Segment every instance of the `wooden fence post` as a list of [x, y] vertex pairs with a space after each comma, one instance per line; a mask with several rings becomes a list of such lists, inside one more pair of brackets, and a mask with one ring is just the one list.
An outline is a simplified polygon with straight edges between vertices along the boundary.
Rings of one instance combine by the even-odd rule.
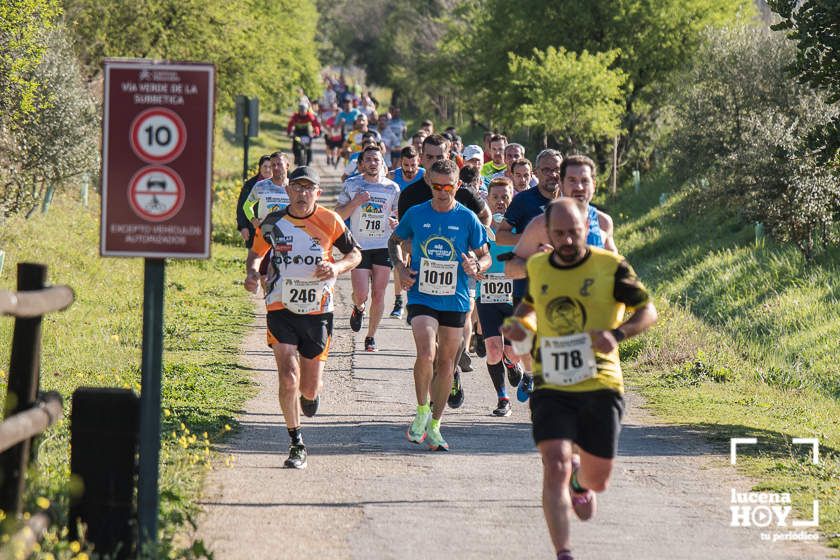
[[[4, 408], [4, 419], [32, 407], [36, 400], [39, 387], [41, 337], [41, 328], [42, 316], [31, 318], [15, 318], [7, 391]], [[0, 454], [0, 508], [10, 517], [15, 517], [21, 514], [25, 475], [30, 455], [31, 440], [28, 439]], [[30, 291], [44, 289], [47, 272], [46, 266], [21, 262], [18, 266], [17, 291]]]

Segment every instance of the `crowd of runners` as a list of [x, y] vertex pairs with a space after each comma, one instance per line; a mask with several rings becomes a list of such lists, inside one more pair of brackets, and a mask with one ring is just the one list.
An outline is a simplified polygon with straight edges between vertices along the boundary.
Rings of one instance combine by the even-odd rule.
[[415, 344], [414, 385], [417, 406], [405, 432], [408, 442], [447, 452], [441, 424], [446, 408], [459, 408], [465, 399], [459, 376], [478, 367], [470, 355], [485, 359], [488, 376], [488, 408], [494, 417], [511, 415], [510, 387], [520, 402], [529, 401], [534, 439], [543, 461], [543, 510], [558, 560], [570, 560], [569, 520], [572, 510], [583, 521], [595, 514], [596, 494], [605, 490], [612, 470], [624, 406], [618, 343], [645, 330], [656, 321], [656, 310], [630, 264], [617, 252], [611, 217], [590, 203], [595, 192], [597, 166], [588, 156], [544, 149], [528, 160], [525, 147], [499, 134], [486, 134], [482, 145], [464, 145], [453, 127], [438, 134], [429, 120], [411, 137], [397, 107], [379, 113], [372, 96], [353, 94], [331, 83], [316, 109], [304, 97], [287, 130], [293, 137], [324, 135], [327, 147], [326, 165], [344, 165], [338, 204], [332, 210], [317, 203], [324, 187], [314, 166], [298, 166], [291, 172], [289, 157], [281, 151], [260, 158], [258, 174], [245, 184], [237, 211], [238, 226], [248, 250], [245, 288], [265, 293], [268, 345], [273, 349], [279, 376], [279, 399], [291, 442], [285, 468], [306, 468], [307, 454], [301, 431], [301, 416], [313, 417], [319, 409], [322, 374], [332, 337], [335, 279], [350, 272], [353, 308], [349, 317], [335, 317], [359, 333], [367, 316], [364, 351], [376, 352], [376, 332], [386, 313], [385, 289], [393, 278], [395, 298], [390, 317], [408, 321]]

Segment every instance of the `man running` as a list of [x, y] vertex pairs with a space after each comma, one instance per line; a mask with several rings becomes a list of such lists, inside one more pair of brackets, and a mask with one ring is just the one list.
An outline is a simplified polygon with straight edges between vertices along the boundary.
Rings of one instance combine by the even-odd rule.
[[[657, 314], [646, 290], [627, 261], [621, 256], [606, 250], [588, 246], [586, 242], [588, 213], [586, 205], [576, 199], [564, 198], [550, 204], [546, 211], [548, 237], [554, 250], [531, 256], [527, 264], [529, 283], [526, 295], [502, 330], [503, 335], [513, 341], [518, 352], [529, 352], [533, 360], [537, 387], [530, 400], [534, 440], [541, 454], [543, 466], [543, 511], [558, 560], [571, 560], [569, 529], [570, 508], [584, 522], [595, 514], [596, 494], [606, 489], [612, 471], [624, 408], [623, 385], [618, 346], [622, 340], [641, 333], [655, 323]], [[630, 318], [622, 323], [626, 308], [634, 311]], [[579, 447], [579, 454], [573, 452], [573, 443]]]
[[490, 137], [489, 148], [489, 153], [491, 160], [484, 164], [481, 169], [481, 174], [485, 176], [490, 177], [499, 172], [503, 172], [506, 168], [506, 164], [504, 160], [504, 156], [507, 143], [507, 138], [503, 135], [496, 134]]
[[[400, 222], [410, 207], [426, 202], [433, 198], [428, 173], [410, 184], [401, 192], [399, 200], [398, 215]], [[435, 162], [441, 160], [448, 160], [450, 154], [449, 141], [439, 134], [432, 134], [423, 141], [421, 156], [421, 161], [425, 169], [430, 169]], [[479, 194], [469, 188], [456, 188], [455, 199], [474, 213], [482, 224], [490, 225], [491, 212]], [[463, 391], [461, 387], [459, 373], [455, 371], [450, 404], [456, 408], [463, 402]], [[466, 348], [472, 334], [472, 322], [468, 321], [464, 329], [464, 344], [462, 350]], [[455, 364], [461, 363], [471, 370], [469, 363], [469, 356], [463, 359], [460, 351]], [[456, 185], [458, 185], [458, 178], [456, 174]], [[469, 300], [474, 304], [474, 299]]]
[[[440, 422], [452, 385], [456, 356], [463, 342], [463, 329], [470, 309], [469, 278], [475, 278], [490, 265], [486, 232], [474, 213], [455, 200], [458, 185], [458, 169], [454, 162], [442, 158], [427, 169], [426, 177], [433, 192], [432, 200], [409, 208], [388, 242], [391, 259], [398, 270], [403, 287], [408, 290], [408, 318], [414, 336], [417, 355], [414, 368], [415, 391], [418, 404], [415, 417], [407, 432], [408, 441], [421, 444], [425, 439], [432, 450], [448, 450], [449, 446], [440, 433]], [[405, 267], [400, 245], [404, 241], [410, 242], [412, 249], [411, 269]], [[430, 410], [429, 395], [435, 407]]]
[[[561, 196], [560, 183], [560, 176], [563, 159], [561, 153], [552, 149], [545, 149], [536, 157], [538, 185], [522, 192], [514, 198], [505, 214], [504, 219], [498, 226], [496, 239], [499, 244], [508, 245], [516, 245], [527, 225], [536, 217], [542, 214], [551, 201]], [[530, 373], [530, 359], [526, 357], [522, 360], [524, 372], [516, 397], [522, 402], [527, 400], [533, 385], [533, 379]], [[514, 305], [524, 296], [526, 281], [519, 279], [514, 281]], [[524, 278], [512, 275], [506, 266], [505, 271], [511, 278]]]
[[243, 205], [243, 213], [257, 230], [263, 220], [271, 213], [279, 211], [286, 207], [289, 203], [289, 198], [287, 191], [288, 180], [287, 176], [289, 164], [287, 155], [279, 151], [271, 154], [270, 159], [272, 178], [262, 180], [256, 183]]
[[362, 251], [362, 261], [351, 273], [353, 308], [350, 319], [351, 329], [356, 332], [360, 331], [369, 291], [372, 293], [368, 328], [364, 343], [364, 350], [370, 352], [376, 351], [375, 334], [383, 314], [385, 293], [393, 266], [389, 257], [387, 243], [392, 231], [398, 221], [392, 217], [396, 212], [400, 188], [395, 182], [381, 176], [384, 163], [380, 149], [370, 145], [362, 151], [360, 167], [361, 174], [348, 179], [338, 197], [336, 212], [343, 220], [350, 219], [350, 228]]
[[[267, 308], [267, 340], [274, 353], [278, 371], [279, 400], [290, 438], [289, 456], [284, 463], [285, 468], [306, 468], [308, 455], [301, 435], [300, 412], [309, 417], [314, 416], [318, 408], [324, 362], [327, 358], [333, 325], [333, 294], [336, 277], [358, 265], [361, 259], [360, 249], [338, 215], [316, 203], [321, 193], [318, 173], [311, 167], [299, 167], [291, 174], [288, 190], [290, 203], [285, 209], [269, 214], [260, 226], [254, 245], [247, 257], [245, 288], [255, 293], [260, 283], [259, 261], [271, 249], [271, 263], [265, 297]], [[333, 246], [345, 256], [336, 262], [332, 255]]]
[[537, 184], [536, 178], [533, 174], [533, 164], [525, 157], [513, 162], [510, 167], [511, 179], [513, 183], [514, 192], [514, 196]]
[[[420, 165], [420, 161], [419, 152], [412, 146], [407, 146], [400, 151], [398, 158], [400, 163], [398, 168], [392, 171], [389, 178], [396, 182], [402, 191], [409, 184], [423, 177], [425, 171]], [[403, 292], [397, 273], [396, 269], [394, 269], [394, 285], [395, 301], [390, 317], [398, 319], [402, 318], [404, 305]]]
[[[482, 331], [486, 354], [487, 369], [496, 392], [498, 401], [496, 407], [492, 412], [495, 416], [504, 417], [511, 415], [511, 405], [507, 394], [505, 382], [505, 364], [502, 360], [506, 355], [511, 366], [507, 370], [508, 380], [512, 386], [517, 387], [521, 380], [522, 372], [518, 365], [519, 358], [510, 350], [509, 341], [503, 340], [500, 329], [504, 320], [513, 314], [513, 280], [506, 277], [503, 271], [504, 265], [497, 260], [498, 255], [510, 252], [514, 247], [499, 245], [495, 240], [495, 229], [491, 229], [489, 237], [489, 250], [493, 264], [482, 276], [477, 288], [478, 301], [476, 307]], [[491, 181], [488, 191], [488, 204], [494, 213], [493, 228], [501, 221], [505, 212], [513, 197], [513, 186], [508, 178], [498, 178]]]
[[[505, 146], [504, 155], [505, 169], [496, 173], [491, 176], [491, 179], [502, 177], [506, 177], [513, 180], [513, 164], [521, 160], [525, 160], [525, 147], [518, 143], [512, 143]], [[527, 187], [533, 187], [537, 185], [536, 177], [530, 176]], [[523, 190], [521, 187], [519, 190]]]
[[[596, 168], [594, 163], [590, 158], [580, 155], [573, 155], [564, 160], [560, 169], [562, 196], [576, 199], [586, 204], [588, 221], [587, 244], [594, 247], [604, 248], [613, 252], [618, 252], [613, 236], [613, 222], [610, 216], [590, 204], [595, 192], [596, 184], [595, 178]], [[516, 256], [505, 264], [505, 271], [510, 277], [520, 279], [526, 277], [525, 263], [528, 257], [539, 251], [551, 249], [545, 225], [545, 214], [534, 217], [519, 237], [514, 252]]]

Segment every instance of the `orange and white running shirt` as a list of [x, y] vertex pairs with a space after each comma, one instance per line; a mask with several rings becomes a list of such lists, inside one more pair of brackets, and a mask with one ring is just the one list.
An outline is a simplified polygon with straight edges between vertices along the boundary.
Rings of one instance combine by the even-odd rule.
[[314, 212], [305, 218], [297, 218], [288, 214], [286, 209], [268, 215], [256, 235], [252, 250], [262, 257], [271, 249], [271, 257], [265, 298], [268, 311], [287, 309], [294, 313], [314, 315], [332, 312], [334, 308], [333, 295], [335, 280], [323, 281], [317, 279], [314, 274], [317, 265], [324, 261], [334, 262], [332, 251], [333, 246], [346, 255], [358, 247], [350, 232], [338, 214], [317, 204]]

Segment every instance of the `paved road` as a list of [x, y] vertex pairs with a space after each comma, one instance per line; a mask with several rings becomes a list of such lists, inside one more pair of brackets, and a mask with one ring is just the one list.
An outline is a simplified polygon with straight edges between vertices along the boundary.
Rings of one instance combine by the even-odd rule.
[[[310, 454], [306, 471], [281, 470], [289, 442], [276, 399], [277, 385], [273, 359], [264, 342], [262, 304], [255, 299], [256, 324], [243, 344], [242, 362], [254, 369], [261, 393], [246, 405], [241, 417], [242, 429], [221, 450], [236, 457], [235, 467], [215, 469], [208, 478], [198, 534], [222, 560], [259, 558], [392, 559], [554, 558], [540, 508], [541, 465], [532, 443], [526, 406], [515, 403], [513, 416], [500, 419], [490, 414], [496, 398], [484, 365], [463, 377], [466, 401], [462, 408], [445, 414], [442, 430], [453, 451], [436, 454], [406, 441], [404, 432], [413, 415], [413, 341], [404, 321], [385, 319], [377, 337], [379, 353], [362, 351], [363, 332], [353, 334], [348, 327], [350, 282], [345, 278], [337, 284], [336, 330], [319, 415], [304, 422], [304, 438]], [[573, 544], [577, 559], [777, 559], [826, 558], [828, 551], [811, 545], [763, 543], [755, 530], [728, 527], [730, 488], [749, 489], [749, 482], [739, 478], [728, 465], [725, 449], [714, 449], [684, 428], [659, 424], [642, 409], [638, 398], [631, 393], [612, 487], [600, 497], [598, 517], [588, 523], [573, 522]]]

